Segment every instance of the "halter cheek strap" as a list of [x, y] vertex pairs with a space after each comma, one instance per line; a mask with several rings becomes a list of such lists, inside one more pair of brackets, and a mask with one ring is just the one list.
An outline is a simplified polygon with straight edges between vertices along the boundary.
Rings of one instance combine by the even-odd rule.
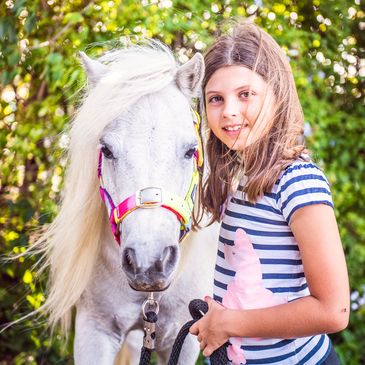
[[119, 229], [120, 225], [124, 218], [138, 208], [142, 208], [146, 209], [151, 208], [161, 207], [169, 210], [175, 214], [180, 223], [180, 243], [191, 230], [191, 217], [194, 204], [195, 196], [199, 179], [198, 167], [202, 166], [203, 160], [202, 144], [199, 132], [200, 120], [199, 115], [193, 110], [193, 118], [195, 130], [197, 135], [198, 145], [197, 150], [194, 155], [194, 169], [189, 189], [184, 199], [172, 193], [165, 191], [158, 187], [149, 187], [139, 190], [134, 194], [130, 196], [117, 205], [115, 205], [110, 195], [104, 187], [101, 170], [103, 156], [101, 150], [99, 151], [98, 172], [98, 176], [100, 183], [100, 191], [101, 197], [105, 204], [108, 212], [109, 219], [114, 237], [120, 246], [120, 237], [121, 233]]
[[[114, 237], [118, 244], [120, 244], [120, 234], [117, 223], [115, 222], [114, 215], [115, 206], [112, 199], [106, 189], [102, 187], [101, 185], [99, 189], [101, 197], [105, 204], [107, 209], [109, 220]], [[99, 154], [99, 158], [100, 160], [100, 156]]]
[[202, 166], [204, 161], [203, 157], [203, 153], [202, 140], [200, 136], [200, 126], [201, 122], [200, 121], [200, 117], [198, 113], [194, 110], [192, 110], [193, 121], [198, 143], [197, 150], [195, 154], [195, 158], [197, 163], [197, 166], [200, 167]]

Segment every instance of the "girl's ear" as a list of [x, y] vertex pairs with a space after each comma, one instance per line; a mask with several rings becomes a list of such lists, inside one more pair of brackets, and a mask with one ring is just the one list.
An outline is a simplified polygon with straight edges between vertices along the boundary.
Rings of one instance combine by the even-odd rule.
[[196, 53], [192, 58], [178, 69], [175, 80], [177, 85], [182, 92], [189, 98], [198, 96], [198, 95], [204, 75], [204, 58], [200, 53]]
[[97, 61], [90, 58], [83, 52], [79, 52], [79, 56], [80, 56], [83, 67], [86, 72], [89, 81], [91, 86], [94, 87], [107, 72], [107, 66]]

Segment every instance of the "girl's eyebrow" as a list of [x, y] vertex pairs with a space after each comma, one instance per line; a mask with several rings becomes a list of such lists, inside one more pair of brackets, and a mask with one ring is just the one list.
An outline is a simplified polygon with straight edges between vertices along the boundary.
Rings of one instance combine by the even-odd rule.
[[[233, 91], [237, 91], [241, 89], [248, 89], [252, 90], [254, 88], [250, 85], [244, 85], [240, 86], [233, 90]], [[220, 91], [210, 90], [206, 92], [205, 95], [207, 95], [207, 96], [211, 94], [219, 94], [222, 92]]]

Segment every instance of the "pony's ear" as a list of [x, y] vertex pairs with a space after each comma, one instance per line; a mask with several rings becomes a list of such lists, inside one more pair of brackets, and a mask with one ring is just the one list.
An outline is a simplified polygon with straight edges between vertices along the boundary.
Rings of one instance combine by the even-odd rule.
[[179, 68], [176, 74], [176, 83], [182, 92], [188, 97], [193, 97], [197, 96], [204, 76], [204, 58], [200, 53], [196, 53], [191, 59]]
[[89, 81], [92, 87], [96, 85], [100, 80], [107, 72], [107, 66], [97, 61], [90, 58], [83, 52], [79, 52], [79, 55], [83, 66], [86, 72]]

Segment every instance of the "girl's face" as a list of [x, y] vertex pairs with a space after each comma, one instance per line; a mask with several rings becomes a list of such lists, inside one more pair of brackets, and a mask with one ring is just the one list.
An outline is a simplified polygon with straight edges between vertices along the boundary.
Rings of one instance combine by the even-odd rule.
[[271, 89], [261, 76], [255, 72], [243, 66], [235, 66], [223, 67], [219, 69], [212, 75], [207, 84], [205, 90], [205, 102], [208, 125], [217, 138], [229, 148], [234, 150], [241, 151], [246, 147], [260, 138], [267, 130], [274, 115], [274, 95]]

